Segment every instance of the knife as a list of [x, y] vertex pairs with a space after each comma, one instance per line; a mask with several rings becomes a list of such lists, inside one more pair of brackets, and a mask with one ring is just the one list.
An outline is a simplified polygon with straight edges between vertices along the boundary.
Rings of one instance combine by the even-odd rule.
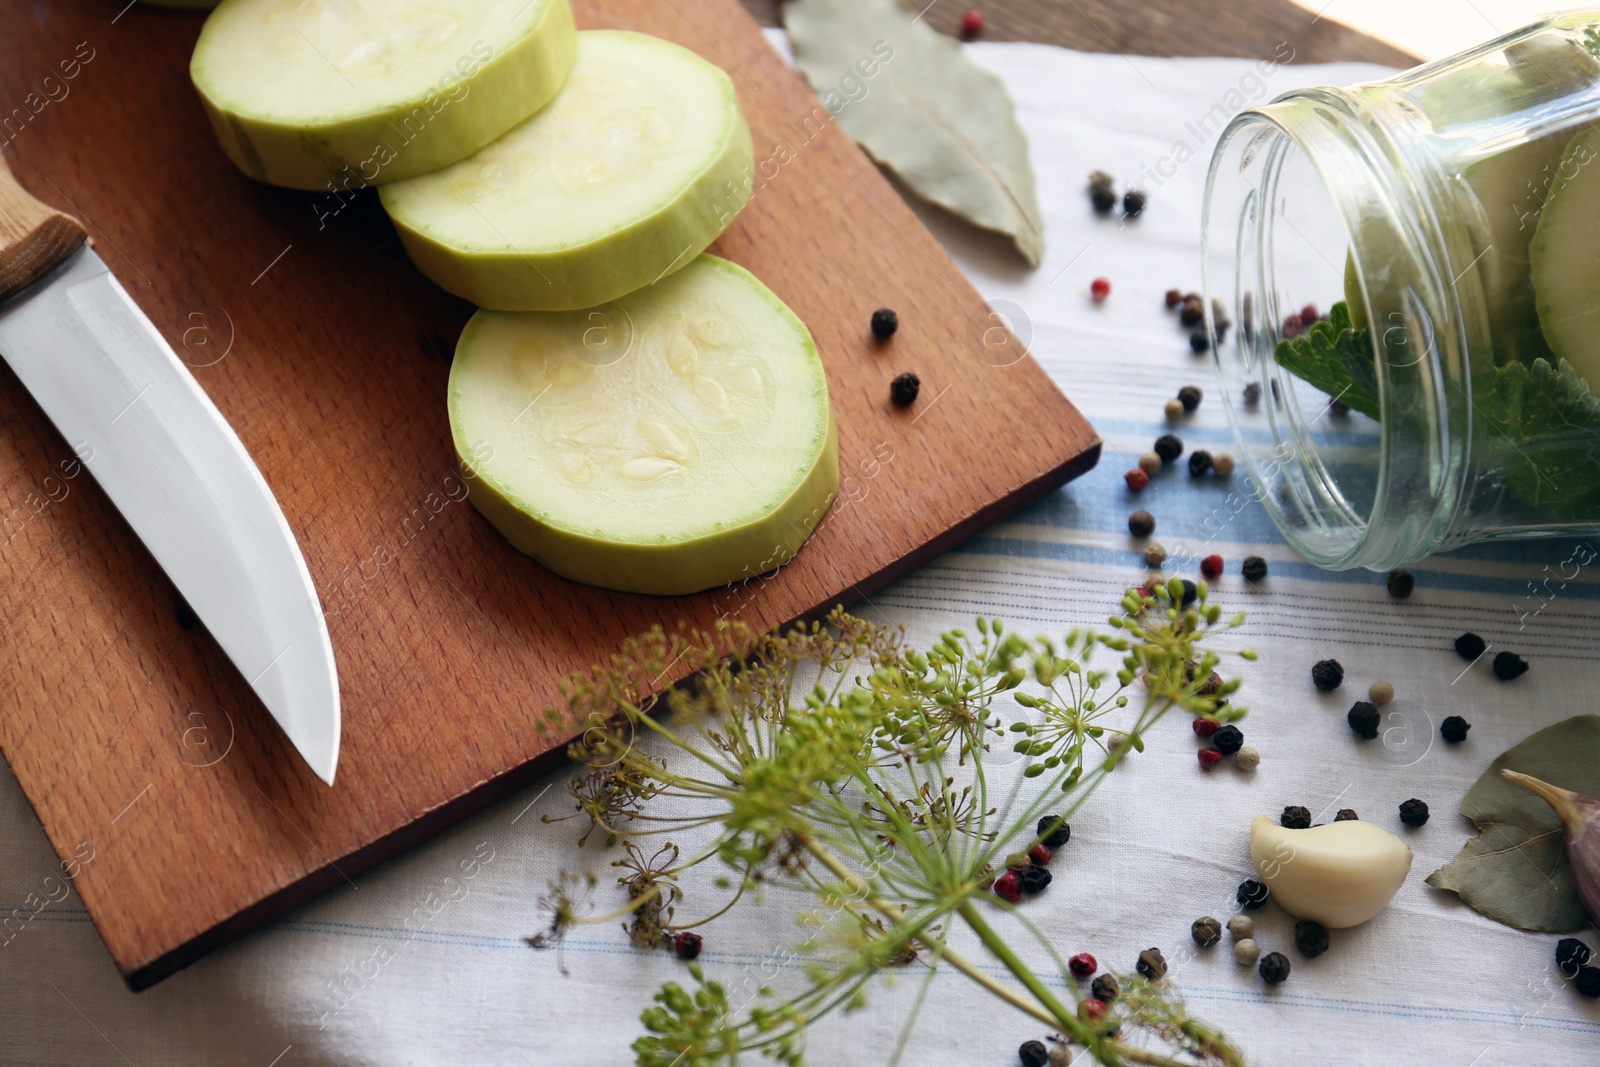
[[28, 195], [0, 159], [0, 356], [5, 359], [249, 684], [313, 771], [331, 786], [337, 765], [341, 731], [339, 691], [330, 637], [311, 575], [278, 503], [240, 440], [177, 356], [88, 244], [81, 223]]

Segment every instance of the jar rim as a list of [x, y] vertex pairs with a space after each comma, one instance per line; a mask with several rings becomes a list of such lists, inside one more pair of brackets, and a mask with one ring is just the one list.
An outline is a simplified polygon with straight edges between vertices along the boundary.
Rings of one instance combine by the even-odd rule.
[[[1463, 415], [1433, 365], [1442, 348], [1463, 359], [1462, 318], [1450, 278], [1439, 269], [1450, 261], [1428, 192], [1436, 178], [1425, 155], [1404, 139], [1411, 118], [1356, 90], [1319, 88], [1293, 91], [1238, 115], [1220, 135], [1207, 177], [1202, 241], [1204, 286], [1208, 297], [1222, 289], [1213, 273], [1228, 239], [1233, 238], [1235, 334], [1225, 346], [1207, 309], [1218, 376], [1228, 381], [1227, 359], [1236, 359], [1264, 393], [1273, 448], [1267, 460], [1252, 442], [1234, 389], [1221, 390], [1243, 465], [1261, 502], [1293, 548], [1312, 562], [1329, 569], [1386, 569], [1424, 556], [1445, 543], [1466, 465], [1449, 432]], [[1293, 400], [1295, 378], [1281, 366], [1277, 345], [1285, 337], [1270, 268], [1278, 255], [1279, 220], [1309, 244], [1282, 213], [1279, 180], [1295, 156], [1316, 177], [1344, 235], [1351, 270], [1365, 322], [1390, 322], [1382, 331], [1369, 330], [1377, 408], [1377, 443], [1370, 460], [1371, 484], [1355, 492], [1337, 472], [1330, 447], [1319, 447], [1313, 422]], [[1375, 299], [1368, 278], [1380, 247], [1386, 277], [1405, 277], [1404, 300], [1396, 307]], [[1239, 200], [1252, 217], [1216, 217], [1227, 202], [1227, 185], [1258, 180]], [[1246, 258], [1252, 260], [1257, 276], [1240, 281]]]

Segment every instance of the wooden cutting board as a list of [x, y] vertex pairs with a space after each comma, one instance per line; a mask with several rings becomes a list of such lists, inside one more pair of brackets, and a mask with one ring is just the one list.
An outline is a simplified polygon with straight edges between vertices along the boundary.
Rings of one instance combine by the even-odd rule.
[[[749, 586], [674, 600], [612, 593], [562, 581], [516, 552], [463, 500], [443, 403], [453, 344], [472, 308], [429, 285], [410, 266], [371, 193], [344, 203], [250, 183], [218, 152], [186, 76], [200, 16], [79, 0], [41, 4], [5, 0], [0, 62], [0, 126], [7, 160], [26, 188], [86, 221], [101, 254], [234, 425], [280, 500], [323, 598], [340, 672], [345, 732], [336, 786], [314, 778], [13, 375], [0, 369], [1, 745], [126, 981], [138, 989], [546, 773], [564, 737], [542, 724], [559, 681], [653, 624], [708, 624], [723, 614], [765, 627], [854, 601], [1096, 463], [1097, 435], [1029, 357], [995, 342], [983, 302], [872, 164], [831, 124], [803, 132], [818, 103], [735, 0], [578, 0], [579, 26], [638, 29], [677, 41], [731, 72], [763, 159], [785, 144], [792, 156], [713, 249], [753, 270], [811, 326], [824, 356], [840, 434], [843, 497], [793, 563]], [[924, 398], [909, 412], [888, 404], [888, 382], [906, 369], [922, 376]], [[887, 347], [871, 343], [867, 319], [877, 306], [898, 308], [903, 328]]]

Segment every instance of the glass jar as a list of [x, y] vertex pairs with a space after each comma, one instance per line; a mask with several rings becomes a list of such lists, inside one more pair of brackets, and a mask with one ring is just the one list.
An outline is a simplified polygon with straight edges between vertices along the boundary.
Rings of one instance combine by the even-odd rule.
[[1600, 528], [1600, 58], [1600, 10], [1559, 15], [1455, 56], [1367, 85], [1294, 91], [1239, 115], [1224, 131], [1213, 156], [1207, 184], [1203, 241], [1208, 318], [1221, 388], [1241, 456], [1262, 502], [1292, 547], [1322, 567], [1387, 569], [1472, 541], [1592, 533]]

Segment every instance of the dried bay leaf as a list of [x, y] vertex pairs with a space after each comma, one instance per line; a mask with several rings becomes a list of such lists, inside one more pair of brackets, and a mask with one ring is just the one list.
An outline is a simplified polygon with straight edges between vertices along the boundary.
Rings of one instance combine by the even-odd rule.
[[[1008, 235], [1031, 266], [1037, 266], [1043, 257], [1043, 227], [1025, 135], [1016, 121], [1012, 102], [1000, 80], [969, 62], [958, 43], [917, 20], [893, 0], [785, 0], [784, 21], [798, 66], [840, 125], [878, 164], [891, 171], [917, 194], [980, 227]], [[893, 51], [886, 60], [884, 45]]]
[[1457, 893], [1465, 903], [1492, 919], [1521, 929], [1553, 933], [1574, 931], [1589, 924], [1577, 892], [1557, 817], [1545, 801], [1499, 774], [1506, 767], [1591, 796], [1600, 795], [1600, 714], [1575, 717], [1535, 733], [1498, 757], [1468, 792], [1459, 809], [1478, 826], [1481, 835], [1469, 841], [1453, 861], [1427, 877], [1428, 884]]

